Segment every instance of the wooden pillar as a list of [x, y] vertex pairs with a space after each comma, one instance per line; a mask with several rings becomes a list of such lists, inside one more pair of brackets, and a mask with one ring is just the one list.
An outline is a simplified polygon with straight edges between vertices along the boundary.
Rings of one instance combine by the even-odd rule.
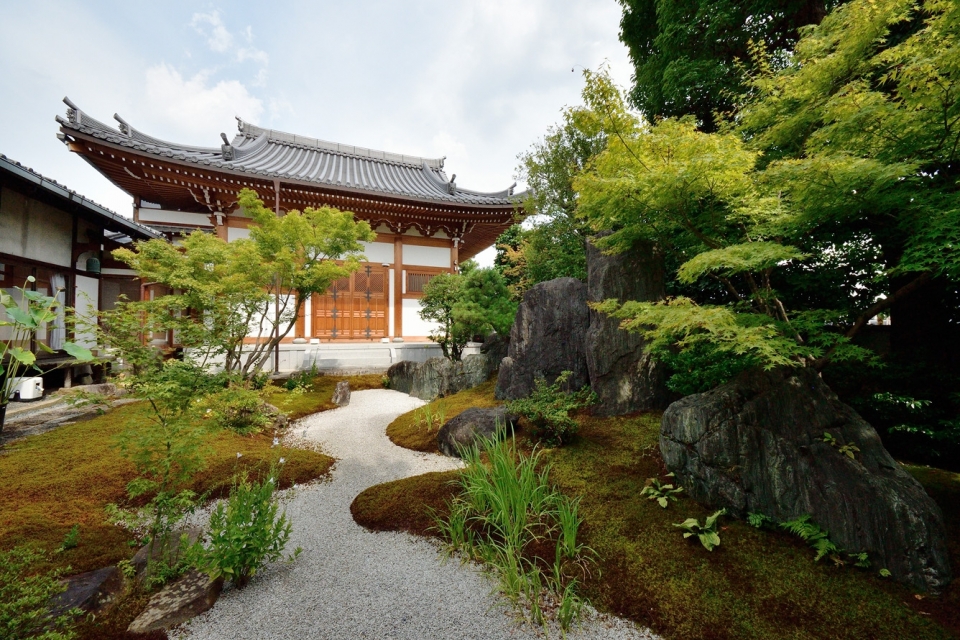
[[401, 338], [403, 334], [402, 331], [402, 320], [403, 298], [402, 294], [403, 286], [403, 244], [401, 235], [397, 234], [394, 239], [394, 307], [393, 311], [394, 315], [394, 338]]

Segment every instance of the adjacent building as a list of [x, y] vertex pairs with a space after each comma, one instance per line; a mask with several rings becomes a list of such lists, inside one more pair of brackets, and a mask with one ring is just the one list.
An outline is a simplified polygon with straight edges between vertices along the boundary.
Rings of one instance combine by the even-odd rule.
[[[16, 298], [21, 294], [14, 287], [27, 287], [48, 295], [58, 294], [62, 302], [77, 309], [79, 314], [92, 318], [96, 310], [112, 309], [121, 294], [132, 300], [140, 300], [141, 283], [132, 270], [112, 259], [109, 252], [133, 241], [164, 237], [161, 233], [111, 211], [58, 183], [0, 154], [0, 288]], [[68, 330], [61, 311], [61, 318], [38, 331], [32, 342], [40, 342], [57, 351], [66, 339]], [[19, 345], [39, 353], [41, 367], [63, 361], [65, 354], [46, 354], [36, 344]], [[94, 347], [94, 336], [82, 333], [75, 338], [82, 344]], [[11, 328], [0, 326], [0, 340], [10, 343]], [[0, 321], [6, 318], [0, 307]], [[35, 279], [32, 284], [27, 281], [30, 276]]]

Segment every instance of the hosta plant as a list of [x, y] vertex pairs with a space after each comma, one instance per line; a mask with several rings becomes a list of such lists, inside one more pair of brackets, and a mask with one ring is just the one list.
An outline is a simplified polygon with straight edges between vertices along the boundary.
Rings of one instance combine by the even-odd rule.
[[[649, 500], [656, 500], [659, 505], [666, 510], [669, 501], [677, 501], [676, 495], [682, 492], [683, 488], [678, 485], [675, 489], [673, 484], [663, 484], [656, 478], [649, 478], [646, 483], [640, 494], [642, 496], [647, 496]], [[671, 473], [666, 477], [674, 477], [675, 474]]]
[[684, 531], [683, 536], [686, 539], [693, 536], [697, 536], [702, 545], [709, 551], [720, 545], [720, 539], [718, 529], [718, 520], [720, 516], [725, 515], [726, 509], [721, 509], [706, 518], [702, 526], [696, 518], [689, 518], [681, 523], [672, 525], [679, 528]]

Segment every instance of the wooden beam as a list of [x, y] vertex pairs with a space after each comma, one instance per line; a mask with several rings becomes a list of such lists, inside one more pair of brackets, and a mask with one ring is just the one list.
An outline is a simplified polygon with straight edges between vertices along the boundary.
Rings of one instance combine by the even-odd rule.
[[403, 296], [402, 292], [403, 280], [403, 237], [399, 234], [394, 237], [394, 307], [393, 311], [394, 315], [394, 338], [401, 338], [403, 334], [402, 331], [402, 320]]

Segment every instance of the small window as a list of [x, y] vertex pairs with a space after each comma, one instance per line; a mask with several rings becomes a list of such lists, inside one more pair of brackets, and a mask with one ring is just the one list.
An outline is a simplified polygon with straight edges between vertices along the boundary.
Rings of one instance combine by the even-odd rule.
[[407, 293], [422, 294], [427, 283], [437, 274], [433, 273], [421, 273], [411, 272], [407, 271]]

